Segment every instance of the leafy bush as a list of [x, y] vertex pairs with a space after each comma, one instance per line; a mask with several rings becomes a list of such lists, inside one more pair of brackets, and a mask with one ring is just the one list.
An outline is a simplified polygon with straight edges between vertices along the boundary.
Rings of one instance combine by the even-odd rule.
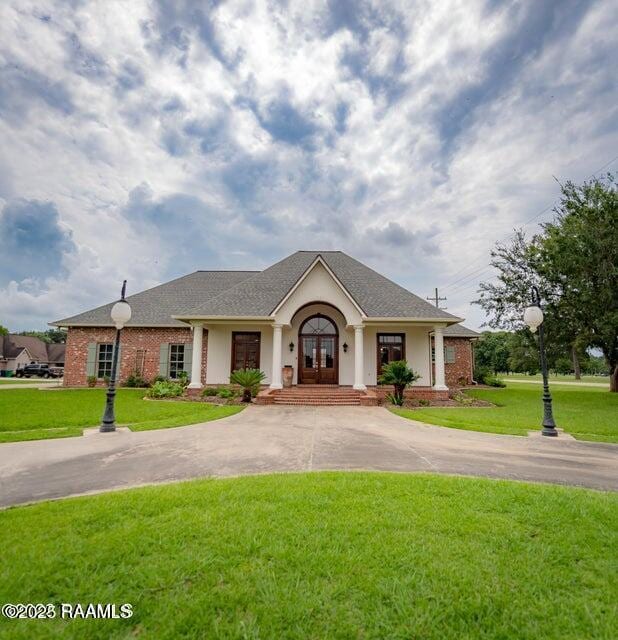
[[422, 398], [418, 401], [419, 406], [425, 407], [430, 406], [430, 401], [426, 399]]
[[93, 375], [91, 375], [87, 377], [87, 386], [93, 388], [91, 387], [95, 387], [97, 382], [97, 377]]
[[147, 397], [154, 398], [176, 397], [181, 396], [183, 392], [183, 388], [180, 383], [172, 381], [157, 381], [150, 387], [146, 393]]
[[266, 377], [265, 373], [257, 369], [240, 369], [233, 372], [230, 377], [230, 383], [240, 385], [243, 390], [242, 402], [250, 402], [253, 394], [257, 393], [260, 384]]
[[405, 388], [421, 377], [412, 370], [409, 367], [407, 361], [403, 360], [399, 361], [394, 361], [384, 366], [378, 380], [379, 384], [394, 385], [394, 394], [387, 394], [387, 399], [399, 406], [403, 405], [404, 394]]
[[205, 388], [204, 388], [201, 395], [204, 397], [210, 397], [217, 396], [218, 394], [218, 389], [213, 387], [207, 387]]
[[504, 382], [498, 379], [488, 368], [484, 367], [477, 367], [475, 370], [475, 378], [478, 383], [483, 384], [489, 386], [502, 388], [506, 386]]
[[112, 378], [108, 375], [105, 375], [103, 378], [104, 382], [106, 386], [109, 386], [111, 379]]
[[189, 383], [189, 377], [187, 372], [185, 371], [180, 371], [177, 376], [177, 381], [181, 384], [183, 388], [187, 387]]
[[402, 406], [404, 400], [402, 395], [402, 397], [398, 397], [394, 394], [390, 393], [387, 393], [385, 397], [386, 400], [393, 404], [397, 406]]
[[158, 375], [154, 377], [152, 383], [153, 385], [158, 382], [164, 382], [168, 380], [167, 378], [159, 374], [160, 375]]
[[124, 383], [124, 386], [129, 387], [134, 387], [141, 388], [149, 386], [147, 382], [141, 375], [137, 370], [127, 377]]
[[233, 390], [228, 388], [222, 388], [218, 390], [216, 395], [221, 398], [226, 399], [230, 399], [236, 397], [237, 393]]
[[495, 376], [490, 374], [485, 376], [483, 380], [483, 383], [488, 386], [502, 388], [506, 387], [506, 384]]

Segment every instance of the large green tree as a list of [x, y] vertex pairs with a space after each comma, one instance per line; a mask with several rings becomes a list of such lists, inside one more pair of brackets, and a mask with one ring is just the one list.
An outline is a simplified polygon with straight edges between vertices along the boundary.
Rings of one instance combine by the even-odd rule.
[[610, 387], [613, 392], [618, 392], [618, 192], [613, 176], [609, 174], [605, 180], [596, 179], [578, 186], [568, 181], [562, 188], [562, 196], [553, 221], [545, 225], [542, 241], [538, 247], [538, 273], [551, 285], [559, 299], [559, 306], [565, 316], [569, 317], [574, 325], [582, 328], [585, 338], [589, 345], [600, 349], [610, 369]]
[[5, 327], [2, 325], [0, 325], [0, 336], [9, 334], [9, 330]]
[[543, 231], [528, 240], [520, 230], [509, 244], [498, 243], [493, 251], [491, 264], [497, 271], [497, 281], [480, 283], [478, 303], [489, 314], [489, 326], [506, 329], [519, 329], [523, 327], [522, 314], [530, 299], [530, 291], [533, 284], [539, 288], [544, 303], [545, 323], [550, 360], [566, 355], [573, 357], [574, 369], [578, 371], [578, 359], [592, 346], [602, 351], [611, 373], [610, 389], [618, 392], [618, 198], [613, 175], [603, 180], [596, 179], [578, 186], [570, 182], [562, 186], [562, 195], [553, 222], [541, 226]]

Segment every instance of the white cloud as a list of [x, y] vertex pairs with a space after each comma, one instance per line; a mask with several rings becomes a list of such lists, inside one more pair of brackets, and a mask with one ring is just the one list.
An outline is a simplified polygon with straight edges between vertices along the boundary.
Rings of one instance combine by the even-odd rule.
[[[468, 317], [473, 328], [482, 322], [480, 310], [469, 306], [478, 278], [491, 275], [486, 268], [490, 246], [552, 202], [559, 189], [551, 176], [581, 180], [611, 158], [616, 146], [616, 85], [611, 62], [618, 25], [609, 1], [595, 3], [586, 13], [574, 5], [536, 12], [523, 5], [498, 5], [493, 10], [480, 1], [355, 4], [356, 12], [330, 12], [326, 1], [293, 2], [286, 8], [275, 3], [231, 1], [198, 15], [192, 2], [13, 2], [0, 5], [0, 73], [10, 73], [12, 93], [0, 91], [0, 205], [18, 198], [54, 202], [63, 226], [71, 230], [75, 251], [65, 257], [66, 277], [51, 277], [34, 290], [27, 278], [0, 291], [0, 322], [22, 330], [115, 298], [119, 282], [126, 276], [133, 291], [178, 274], [176, 269], [263, 267], [298, 248], [342, 248], [422, 295], [463, 277], [447, 289], [449, 311]], [[142, 184], [150, 188], [138, 225], [129, 199]]]

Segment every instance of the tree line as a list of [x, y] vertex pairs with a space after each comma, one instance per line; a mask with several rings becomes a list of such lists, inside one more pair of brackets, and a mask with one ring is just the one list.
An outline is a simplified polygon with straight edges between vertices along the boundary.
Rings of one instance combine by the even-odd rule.
[[491, 254], [491, 264], [497, 272], [497, 281], [481, 282], [479, 290], [479, 298], [473, 303], [481, 305], [489, 317], [488, 326], [511, 332], [508, 360], [520, 367], [529, 354], [531, 361], [539, 356], [535, 352], [535, 338], [523, 324], [523, 309], [530, 304], [532, 287], [536, 286], [540, 291], [545, 319], [544, 326], [548, 351], [554, 367], [570, 361], [576, 374], [594, 358], [589, 354], [597, 349], [602, 355], [610, 376], [610, 391], [618, 392], [618, 193], [613, 174], [601, 179], [597, 178], [579, 185], [569, 182], [561, 186], [561, 196], [552, 221], [541, 225], [541, 230], [530, 238], [520, 229], [509, 243], [497, 243]]
[[[538, 348], [534, 339], [529, 331], [510, 332], [506, 331], [484, 331], [475, 345], [475, 379], [481, 380], [487, 372], [494, 375], [501, 373], [525, 373], [531, 375], [539, 373], [540, 369]], [[573, 374], [576, 379], [580, 379], [582, 374], [593, 375], [609, 375], [609, 369], [604, 357], [582, 350], [573, 359], [573, 352], [565, 352], [559, 344], [553, 343], [547, 351], [548, 365], [549, 371], [558, 374]]]

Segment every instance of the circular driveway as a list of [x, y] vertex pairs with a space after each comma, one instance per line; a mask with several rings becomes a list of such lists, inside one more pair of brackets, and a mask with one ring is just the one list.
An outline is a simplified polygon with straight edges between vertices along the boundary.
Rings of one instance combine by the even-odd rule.
[[222, 420], [184, 427], [133, 433], [126, 429], [110, 434], [101, 434], [93, 430], [84, 437], [0, 444], [0, 506], [148, 484], [209, 476], [230, 476], [261, 473], [327, 470], [373, 470], [459, 474], [576, 485], [618, 491], [618, 445], [580, 442], [566, 436], [555, 438], [507, 436], [437, 427], [403, 419], [380, 407], [305, 407], [252, 405], [239, 414]]

